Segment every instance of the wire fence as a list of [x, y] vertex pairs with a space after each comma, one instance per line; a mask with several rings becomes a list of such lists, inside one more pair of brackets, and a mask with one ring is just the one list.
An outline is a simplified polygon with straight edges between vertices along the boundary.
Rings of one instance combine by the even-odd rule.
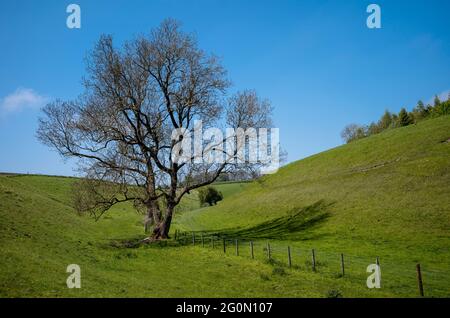
[[416, 296], [435, 297], [450, 297], [450, 272], [435, 268], [428, 264], [417, 264], [413, 262], [407, 264], [397, 262], [388, 257], [381, 259], [376, 256], [369, 257], [312, 249], [302, 248], [285, 244], [283, 242], [266, 240], [236, 239], [216, 234], [193, 232], [184, 232], [176, 230], [174, 239], [181, 244], [199, 246], [219, 251], [224, 254], [248, 258], [272, 263], [274, 265], [286, 267], [296, 270], [313, 272], [333, 278], [341, 278], [353, 282], [365, 284], [370, 274], [366, 268], [371, 264], [379, 265], [381, 280], [383, 288], [390, 289], [400, 296], [412, 297]]

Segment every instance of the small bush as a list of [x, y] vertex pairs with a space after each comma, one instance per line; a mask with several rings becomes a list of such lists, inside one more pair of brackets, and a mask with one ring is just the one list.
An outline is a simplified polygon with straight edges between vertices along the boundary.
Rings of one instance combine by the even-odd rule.
[[223, 199], [223, 197], [222, 193], [213, 187], [205, 187], [207, 188], [202, 188], [198, 191], [198, 195], [201, 207], [202, 206], [206, 204], [210, 206], [216, 205], [217, 203]]

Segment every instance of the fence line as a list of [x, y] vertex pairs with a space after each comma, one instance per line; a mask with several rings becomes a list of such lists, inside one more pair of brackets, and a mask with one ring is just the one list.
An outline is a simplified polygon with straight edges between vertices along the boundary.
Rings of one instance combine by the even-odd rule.
[[332, 253], [313, 249], [309, 250], [287, 245], [281, 246], [267, 240], [234, 239], [216, 234], [208, 234], [196, 232], [183, 232], [176, 229], [174, 239], [181, 244], [197, 246], [214, 249], [221, 248], [223, 254], [232, 255], [271, 262], [280, 266], [286, 266], [295, 270], [306, 270], [320, 274], [331, 275], [336, 278], [340, 278], [352, 280], [366, 280], [369, 275], [366, 271], [368, 264], [376, 264], [380, 266], [382, 274], [382, 284], [386, 285], [386, 282], [394, 282], [388, 287], [395, 287], [406, 288], [412, 286], [417, 286], [417, 296], [446, 296], [450, 294], [449, 290], [438, 286], [441, 281], [450, 281], [450, 276], [448, 272], [434, 269], [427, 269], [422, 264], [418, 264], [414, 267], [404, 265], [392, 264], [387, 260], [377, 256], [371, 257], [364, 257], [341, 253]]

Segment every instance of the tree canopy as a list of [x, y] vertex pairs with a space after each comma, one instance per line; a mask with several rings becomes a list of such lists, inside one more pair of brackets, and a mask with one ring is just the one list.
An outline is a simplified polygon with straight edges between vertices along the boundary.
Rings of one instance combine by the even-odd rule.
[[[200, 49], [194, 36], [181, 31], [180, 24], [175, 20], [167, 19], [147, 35], [137, 37], [120, 47], [115, 47], [112, 36], [103, 35], [87, 57], [87, 74], [84, 80], [84, 92], [79, 98], [69, 101], [56, 100], [44, 107], [37, 134], [43, 143], [55, 149], [64, 157], [78, 157], [83, 178], [75, 188], [75, 204], [79, 211], [92, 213], [95, 217], [99, 217], [116, 203], [131, 201], [137, 209], [146, 213], [146, 227], [153, 226], [151, 239], [167, 238], [175, 207], [186, 193], [214, 182], [221, 173], [229, 173], [238, 167], [236, 156], [245, 143], [234, 135], [226, 139], [211, 138], [202, 142], [199, 156], [204, 157], [214, 152], [226, 160], [208, 162], [195, 160], [194, 156], [184, 163], [176, 159], [183, 154], [179, 146], [187, 140], [185, 133], [195, 131], [195, 122], [201, 122], [204, 128], [224, 126], [239, 129], [270, 127], [272, 108], [269, 101], [262, 99], [252, 90], [245, 90], [228, 97], [227, 90], [230, 85], [226, 71], [217, 57]], [[244, 160], [239, 165], [239, 169], [256, 166]], [[217, 145], [225, 143], [233, 145], [226, 150]]]

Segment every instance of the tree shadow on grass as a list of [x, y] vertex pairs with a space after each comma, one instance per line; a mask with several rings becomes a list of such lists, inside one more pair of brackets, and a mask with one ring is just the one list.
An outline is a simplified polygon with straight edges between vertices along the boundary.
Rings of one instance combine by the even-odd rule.
[[180, 246], [187, 245], [183, 242], [179, 242], [174, 240], [167, 239], [169, 240], [164, 240], [156, 241], [149, 243], [142, 241], [149, 235], [140, 235], [135, 237], [125, 238], [120, 238], [110, 239], [105, 243], [101, 246], [105, 248], [122, 249], [138, 248], [144, 246], [154, 248], [179, 247]]
[[318, 239], [326, 234], [318, 234], [313, 231], [323, 224], [330, 215], [329, 208], [333, 203], [325, 203], [323, 199], [313, 204], [305, 207], [297, 207], [292, 209], [287, 215], [269, 220], [253, 226], [243, 228], [241, 227], [226, 229], [219, 231], [211, 231], [193, 232], [193, 237], [189, 233], [185, 233], [179, 240], [165, 240], [154, 242], [150, 244], [142, 244], [142, 236], [138, 236], [125, 239], [110, 239], [107, 245], [110, 248], [136, 248], [143, 245], [156, 248], [176, 247], [191, 244], [193, 238], [197, 244], [201, 242], [201, 240], [211, 238], [249, 240], [267, 239], [288, 240], [305, 240]]
[[244, 228], [236, 228], [213, 232], [204, 233], [210, 235], [215, 235], [222, 238], [245, 239], [280, 239], [303, 240], [315, 238], [320, 235], [314, 235], [310, 232], [323, 224], [330, 215], [328, 210], [332, 203], [326, 204], [323, 199], [313, 204], [302, 208], [297, 207], [291, 210], [287, 215], [269, 220], [256, 225]]

